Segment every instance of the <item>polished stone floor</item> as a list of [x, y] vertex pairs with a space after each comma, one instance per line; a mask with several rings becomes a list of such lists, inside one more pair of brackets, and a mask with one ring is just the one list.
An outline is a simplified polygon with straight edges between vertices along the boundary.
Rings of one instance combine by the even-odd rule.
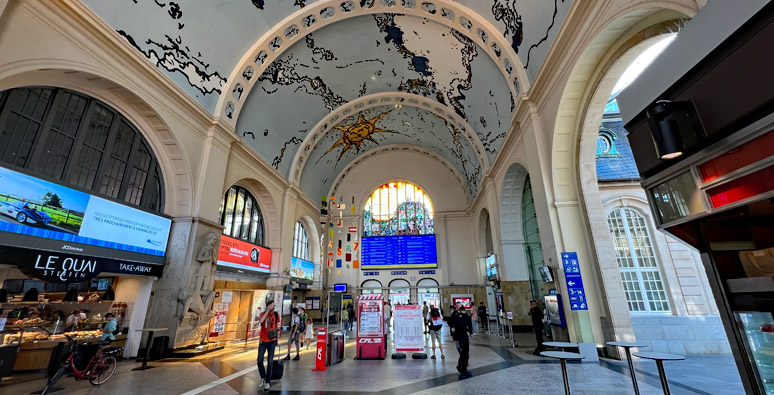
[[[344, 362], [328, 368], [327, 372], [314, 372], [314, 349], [301, 350], [301, 361], [285, 362], [285, 375], [281, 381], [273, 383], [270, 393], [302, 394], [325, 393], [335, 394], [373, 392], [384, 394], [498, 394], [511, 393], [552, 394], [563, 393], [561, 370], [557, 361], [531, 355], [534, 344], [530, 344], [531, 336], [519, 333], [516, 340], [522, 347], [509, 348], [496, 336], [482, 335], [474, 338], [471, 347], [471, 367], [474, 377], [459, 382], [455, 367], [458, 354], [450, 337], [444, 336], [446, 360], [439, 359], [414, 360], [354, 361], [354, 341], [347, 342]], [[137, 364], [133, 361], [122, 362], [114, 377], [100, 388], [90, 386], [87, 382], [76, 382], [71, 378], [64, 378], [59, 382], [65, 389], [56, 394], [221, 394], [258, 393], [259, 376], [255, 365], [256, 347], [235, 346], [222, 351], [191, 360], [170, 362], [153, 362], [156, 368], [145, 371], [131, 371]], [[673, 394], [744, 394], [733, 360], [730, 356], [689, 356], [685, 361], [666, 363], [665, 367]], [[625, 361], [602, 360], [598, 363], [568, 363], [568, 375], [573, 394], [633, 394]], [[14, 376], [0, 383], [0, 394], [25, 394], [43, 388], [45, 381], [41, 373]], [[655, 363], [643, 360], [635, 362], [641, 394], [662, 394]]]

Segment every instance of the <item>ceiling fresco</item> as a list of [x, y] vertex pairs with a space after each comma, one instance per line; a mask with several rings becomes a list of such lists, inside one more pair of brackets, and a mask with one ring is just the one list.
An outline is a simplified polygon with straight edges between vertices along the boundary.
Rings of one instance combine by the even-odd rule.
[[519, 57], [526, 70], [530, 80], [534, 79], [558, 31], [572, 4], [572, 0], [459, 0], [455, 1], [472, 9], [501, 31]]
[[387, 145], [413, 145], [423, 147], [438, 154], [447, 161], [452, 164], [465, 183], [471, 199], [476, 195], [480, 187], [482, 169], [469, 142], [456, 127], [434, 113], [415, 107], [401, 105], [377, 106], [376, 107], [351, 114], [329, 130], [316, 144], [306, 163], [301, 177], [300, 186], [303, 192], [311, 197], [326, 196], [337, 175], [350, 163], [362, 154]]
[[292, 160], [305, 134], [330, 112], [353, 99], [373, 93], [400, 91], [431, 98], [466, 120], [477, 133], [491, 161], [501, 145], [509, 126], [513, 103], [507, 83], [489, 57], [480, 55], [481, 49], [463, 35], [442, 25], [411, 16], [377, 14], [353, 18], [346, 22], [350, 30], [343, 32], [335, 24], [311, 34], [288, 50], [285, 55], [270, 65], [248, 97], [237, 123], [237, 133], [263, 157], [284, 175], [288, 176]]
[[[127, 0], [80, 0], [174, 82], [212, 114], [233, 95], [242, 101], [235, 128], [238, 135], [280, 173], [287, 177], [304, 139], [315, 127], [330, 130], [316, 145], [305, 165], [319, 160], [319, 165], [303, 166], [302, 189], [313, 198], [325, 190], [345, 165], [361, 154], [383, 144], [412, 144], [434, 150], [454, 166], [467, 185], [468, 190], [474, 197], [485, 165], [473, 152], [481, 152], [491, 164], [504, 140], [516, 104], [512, 92], [516, 83], [507, 81], [500, 57], [502, 47], [487, 40], [487, 33], [475, 26], [501, 33], [519, 57], [531, 80], [536, 74], [573, 0], [455, 0], [471, 14], [456, 15], [444, 7], [454, 8], [449, 0], [342, 0], [328, 3], [324, 0], [211, 0], [203, 1]], [[332, 125], [319, 125], [326, 116], [341, 106], [362, 96], [398, 91], [430, 98], [468, 123], [454, 127], [429, 111], [404, 108], [379, 115], [371, 104], [369, 109], [331, 120]], [[259, 75], [244, 76], [242, 59], [267, 42], [277, 57]], [[284, 29], [284, 37], [302, 33], [288, 45], [270, 40], [291, 14], [294, 18], [328, 20], [313, 29], [301, 22], [292, 33]], [[475, 150], [458, 130], [468, 126], [476, 133]], [[243, 97], [238, 77], [254, 79], [255, 85]], [[419, 15], [437, 15], [444, 16], [437, 23]], [[387, 7], [406, 14], [377, 13]], [[475, 43], [486, 43], [487, 51]]]
[[228, 1], [224, 0], [169, 1], [163, 0], [82, 0], [86, 5], [126, 39], [151, 62], [209, 111], [213, 112], [228, 77], [249, 47], [278, 21], [315, 0], [253, 0]]

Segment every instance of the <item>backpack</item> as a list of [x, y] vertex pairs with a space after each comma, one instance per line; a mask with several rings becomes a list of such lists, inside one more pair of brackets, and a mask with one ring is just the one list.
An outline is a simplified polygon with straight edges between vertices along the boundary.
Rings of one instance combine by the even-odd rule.
[[441, 329], [443, 324], [443, 319], [441, 315], [439, 310], [436, 308], [434, 308], [430, 310], [430, 316], [431, 318], [429, 328], [432, 330], [436, 331]]
[[303, 333], [305, 331], [306, 327], [306, 317], [299, 317], [300, 319], [298, 330], [299, 333]]

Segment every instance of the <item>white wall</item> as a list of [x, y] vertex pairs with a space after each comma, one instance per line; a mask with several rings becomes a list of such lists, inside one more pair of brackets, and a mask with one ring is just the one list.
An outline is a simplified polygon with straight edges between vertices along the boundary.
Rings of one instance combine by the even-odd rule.
[[[141, 331], [144, 327], [146, 315], [149, 307], [151, 292], [153, 285], [153, 279], [149, 277], [121, 276], [119, 279], [116, 290], [116, 302], [123, 302], [127, 303], [126, 319], [122, 325], [129, 328], [127, 336], [127, 340], [124, 352], [124, 357], [129, 358], [136, 357], [144, 334]], [[157, 332], [153, 336], [164, 336], [164, 332]]]

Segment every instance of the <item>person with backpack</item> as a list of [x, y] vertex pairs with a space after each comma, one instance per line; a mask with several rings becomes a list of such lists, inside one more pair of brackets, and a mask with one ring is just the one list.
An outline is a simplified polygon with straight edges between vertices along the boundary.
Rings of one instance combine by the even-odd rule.
[[458, 378], [461, 380], [469, 378], [473, 376], [472, 372], [468, 371], [467, 368], [469, 364], [469, 339], [468, 335], [472, 333], [472, 323], [470, 317], [466, 312], [464, 306], [460, 306], [457, 314], [450, 324], [453, 337], [458, 344], [459, 356], [457, 367], [457, 369], [460, 374]]
[[299, 325], [300, 323], [299, 334], [300, 344], [304, 344], [306, 331], [306, 327], [307, 315], [304, 308], [298, 308], [299, 312]]
[[[281, 332], [281, 327], [279, 314], [275, 310], [275, 303], [272, 299], [267, 302], [265, 311], [259, 316], [258, 324], [261, 325], [260, 334], [260, 342], [258, 351], [257, 364], [261, 380], [258, 387], [267, 390], [270, 388], [270, 384], [273, 372], [273, 363], [274, 355]], [[268, 367], [264, 369], [264, 354], [268, 354]]]
[[290, 356], [293, 344], [295, 344], [297, 353], [293, 360], [297, 362], [300, 358], [300, 342], [299, 338], [300, 334], [301, 321], [298, 315], [298, 308], [293, 307], [291, 311], [292, 312], [290, 329], [290, 335], [288, 343], [288, 352], [286, 356], [283, 360], [291, 360]]
[[433, 350], [431, 358], [436, 359], [435, 353], [436, 343], [437, 342], [441, 354], [441, 358], [445, 359], [441, 338], [441, 334], [443, 323], [443, 318], [441, 312], [433, 305], [429, 310], [425, 317], [425, 323], [429, 330], [428, 332], [432, 343], [432, 350]]

